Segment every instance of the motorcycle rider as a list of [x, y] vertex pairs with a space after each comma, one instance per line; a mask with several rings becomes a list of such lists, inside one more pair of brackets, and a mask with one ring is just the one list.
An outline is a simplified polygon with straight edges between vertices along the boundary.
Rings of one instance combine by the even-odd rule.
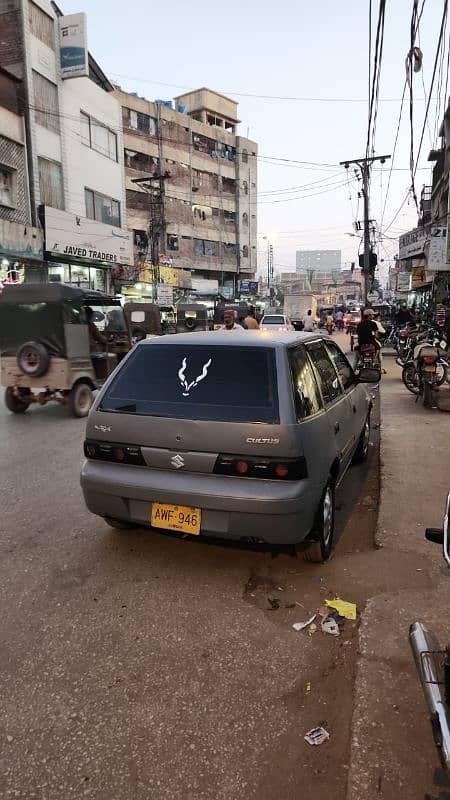
[[360, 352], [361, 346], [373, 345], [376, 349], [377, 359], [379, 362], [379, 356], [380, 344], [377, 340], [378, 327], [374, 319], [375, 315], [374, 309], [366, 308], [363, 313], [363, 318], [357, 327], [358, 344], [357, 348]]

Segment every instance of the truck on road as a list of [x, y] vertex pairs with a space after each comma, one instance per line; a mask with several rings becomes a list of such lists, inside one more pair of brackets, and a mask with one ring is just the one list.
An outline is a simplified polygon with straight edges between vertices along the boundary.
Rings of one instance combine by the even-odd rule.
[[315, 318], [317, 309], [317, 298], [313, 293], [305, 291], [287, 294], [284, 295], [284, 314], [290, 318], [292, 322], [302, 322], [309, 309], [311, 309], [313, 317]]

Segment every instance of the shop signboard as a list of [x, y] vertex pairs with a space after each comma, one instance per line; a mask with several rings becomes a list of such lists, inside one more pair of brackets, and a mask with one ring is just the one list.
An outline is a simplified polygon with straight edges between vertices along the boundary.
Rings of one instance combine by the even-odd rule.
[[432, 271], [445, 271], [450, 270], [450, 264], [445, 263], [448, 261], [447, 242], [447, 228], [444, 226], [432, 226], [430, 233], [430, 238], [427, 263], [427, 270]]
[[192, 290], [199, 292], [206, 293], [217, 294], [219, 286], [218, 285], [218, 280], [212, 279], [207, 279], [191, 278], [191, 286]]
[[157, 298], [156, 302], [160, 305], [173, 305], [173, 287], [166, 284], [158, 284], [157, 289]]
[[396, 290], [399, 292], [406, 292], [410, 290], [411, 274], [408, 272], [399, 272], [397, 275], [397, 283]]
[[426, 276], [426, 272], [425, 265], [417, 265], [412, 267], [411, 274], [411, 288], [416, 289], [421, 287], [427, 283]]
[[93, 264], [115, 265], [113, 264], [134, 265], [132, 232], [50, 207], [45, 206], [45, 251], [53, 260], [81, 262]]
[[22, 224], [15, 223], [0, 219], [0, 259], [5, 260], [13, 259], [16, 260], [26, 260], [43, 261], [43, 236], [40, 230], [31, 226]]
[[423, 254], [425, 245], [429, 239], [430, 231], [429, 225], [424, 227], [416, 228], [399, 237], [399, 252], [398, 256], [400, 260], [402, 260]]
[[259, 285], [258, 281], [244, 280], [240, 280], [238, 284], [239, 291], [244, 294], [257, 294], [259, 289]]
[[88, 51], [87, 38], [87, 22], [85, 13], [76, 13], [78, 14], [66, 15], [59, 18], [59, 45], [61, 77], [64, 79], [71, 78], [76, 78], [89, 75]]

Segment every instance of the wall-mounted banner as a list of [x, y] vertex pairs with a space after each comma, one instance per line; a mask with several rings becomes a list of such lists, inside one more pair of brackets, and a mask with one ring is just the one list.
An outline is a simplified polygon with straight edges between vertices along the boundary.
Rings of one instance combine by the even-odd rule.
[[402, 260], [423, 254], [425, 245], [429, 239], [430, 231], [429, 225], [424, 227], [417, 228], [399, 237], [399, 259]]
[[93, 263], [134, 265], [132, 232], [66, 212], [45, 205], [45, 250], [54, 260], [67, 261], [79, 261]]
[[59, 35], [60, 62], [61, 76], [63, 79], [80, 77], [89, 75], [87, 36], [87, 22], [85, 13], [79, 13], [65, 16], [59, 17]]

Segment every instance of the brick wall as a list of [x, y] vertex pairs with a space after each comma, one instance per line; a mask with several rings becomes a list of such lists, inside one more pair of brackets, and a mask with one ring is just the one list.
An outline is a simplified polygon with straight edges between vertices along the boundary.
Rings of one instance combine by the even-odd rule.
[[21, 21], [19, 9], [3, 11], [13, 6], [19, 6], [15, 0], [11, 3], [0, 0], [0, 65], [12, 72], [18, 77], [23, 77], [23, 67], [22, 63], [23, 55], [23, 51], [21, 31]]

